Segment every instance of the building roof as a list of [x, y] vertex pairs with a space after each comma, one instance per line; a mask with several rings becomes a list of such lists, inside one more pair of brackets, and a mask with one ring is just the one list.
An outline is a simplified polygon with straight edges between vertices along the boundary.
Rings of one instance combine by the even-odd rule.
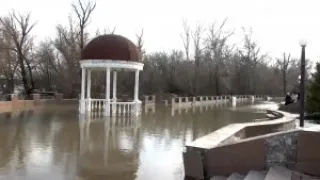
[[124, 37], [120, 35], [110, 34], [106, 34], [108, 35], [104, 35], [98, 36], [90, 41], [84, 48], [81, 55], [81, 60], [117, 60], [126, 61], [137, 62], [141, 62], [142, 56], [140, 51], [134, 43], [125, 37]]

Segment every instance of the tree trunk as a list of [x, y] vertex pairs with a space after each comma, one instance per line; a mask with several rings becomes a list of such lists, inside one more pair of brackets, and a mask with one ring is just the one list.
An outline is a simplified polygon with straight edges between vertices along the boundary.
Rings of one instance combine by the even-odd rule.
[[13, 93], [14, 87], [14, 81], [13, 76], [9, 78], [6, 80], [6, 87], [4, 91], [5, 94], [9, 94]]
[[50, 66], [48, 62], [46, 65], [46, 71], [47, 81], [47, 85], [46, 90], [48, 91], [52, 91], [52, 88], [51, 83], [52, 85], [51, 80], [50, 69], [49, 68]]
[[220, 95], [220, 83], [218, 75], [218, 73], [215, 73], [215, 81], [216, 93], [219, 97]]
[[285, 96], [287, 92], [287, 81], [286, 72], [283, 72], [283, 90]]
[[34, 92], [33, 91], [35, 87], [35, 85], [33, 77], [32, 70], [29, 63], [27, 62], [26, 61], [27, 65], [28, 71], [30, 79], [31, 85], [30, 89], [29, 87], [30, 94]]
[[29, 95], [31, 93], [30, 90], [28, 83], [26, 72], [24, 65], [24, 61], [22, 57], [22, 55], [23, 54], [19, 53], [19, 58], [18, 58], [21, 71], [22, 81], [24, 88], [26, 96], [27, 95]]

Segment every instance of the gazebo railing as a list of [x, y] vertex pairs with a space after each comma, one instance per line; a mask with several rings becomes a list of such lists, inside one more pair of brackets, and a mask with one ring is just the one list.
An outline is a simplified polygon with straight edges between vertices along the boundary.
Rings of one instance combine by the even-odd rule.
[[102, 110], [106, 107], [107, 101], [104, 99], [89, 99], [91, 100], [86, 100], [87, 109], [90, 111], [97, 111]]
[[[109, 111], [109, 116], [112, 115], [129, 115], [135, 113], [136, 113], [137, 110], [140, 114], [141, 108], [141, 103], [131, 102], [113, 102], [113, 100], [111, 98], [108, 104], [107, 99], [86, 99], [84, 100], [85, 102], [86, 110], [90, 112], [107, 112], [107, 108]], [[107, 106], [109, 105], [109, 109]]]
[[111, 102], [111, 113], [115, 115], [116, 114], [131, 114], [135, 112], [135, 102]]

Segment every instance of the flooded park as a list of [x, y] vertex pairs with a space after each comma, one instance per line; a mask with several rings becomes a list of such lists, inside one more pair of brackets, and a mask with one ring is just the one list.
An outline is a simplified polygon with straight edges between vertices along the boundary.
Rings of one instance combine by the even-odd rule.
[[12, 0], [1, 4], [0, 25], [0, 180], [210, 180], [253, 180], [320, 179], [320, 111], [320, 69], [318, 45], [320, 23], [314, 18], [320, 16], [315, 2], [305, 3], [290, 1], [284, 3], [264, 1], [205, 1], [198, 3], [194, 1], [112, 1], [92, 0], [46, 1], [34, 0], [30, 1]]
[[231, 123], [249, 122], [255, 119], [265, 117], [266, 109], [277, 109], [277, 103], [268, 101], [246, 102], [240, 102], [235, 106], [229, 102], [214, 104], [188, 109], [182, 109], [160, 105], [143, 106], [141, 116], [117, 116], [110, 117], [98, 116], [93, 113], [89, 115], [79, 115], [77, 105], [50, 105], [30, 111], [6, 113], [1, 113], [0, 140], [0, 179], [33, 180], [47, 179], [52, 180], [82, 179], [89, 180], [107, 179], [122, 180], [129, 179], [146, 180], [153, 179], [180, 180], [184, 179], [184, 173], [182, 155], [185, 144]]

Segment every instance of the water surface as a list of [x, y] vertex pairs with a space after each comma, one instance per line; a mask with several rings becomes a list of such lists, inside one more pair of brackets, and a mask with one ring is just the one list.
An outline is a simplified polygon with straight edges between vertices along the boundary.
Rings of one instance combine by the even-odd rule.
[[107, 179], [112, 180], [151, 180], [180, 180], [184, 179], [182, 160], [182, 152], [185, 144], [211, 132], [229, 123], [250, 121], [256, 118], [262, 118], [266, 109], [278, 107], [275, 103], [260, 102], [255, 104], [247, 103], [241, 103], [234, 107], [228, 104], [216, 105], [212, 107], [206, 107], [194, 109], [178, 109], [174, 111], [170, 108], [165, 108], [161, 106], [152, 107], [139, 118], [100, 118], [96, 115], [90, 116], [78, 116], [77, 106], [50, 106], [40, 110], [2, 114], [0, 116], [0, 179], [33, 180], [76, 180], [80, 179], [93, 180]]

